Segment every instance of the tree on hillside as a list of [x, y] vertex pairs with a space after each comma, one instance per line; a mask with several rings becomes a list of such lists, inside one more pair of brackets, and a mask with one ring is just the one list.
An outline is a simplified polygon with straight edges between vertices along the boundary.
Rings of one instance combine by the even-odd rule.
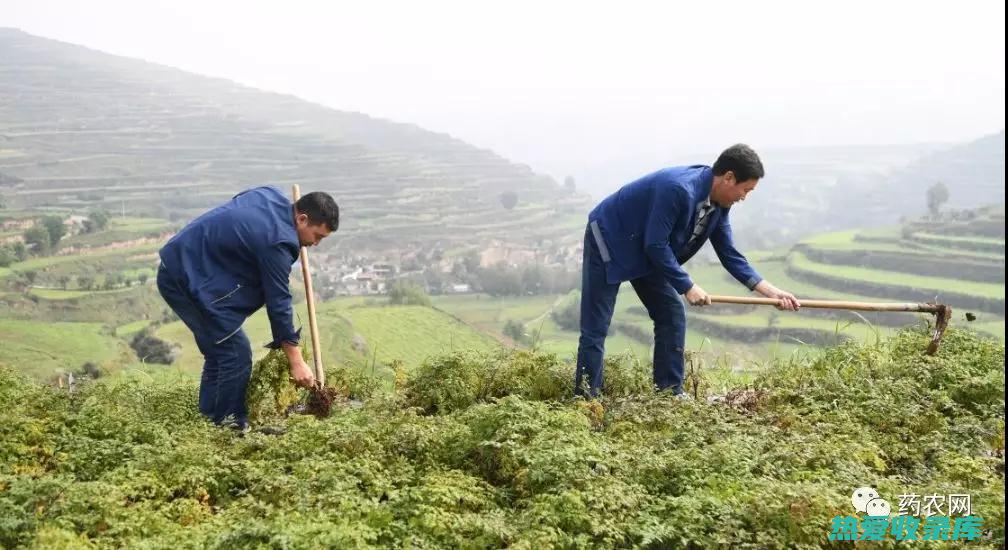
[[125, 286], [126, 282], [126, 278], [124, 274], [118, 272], [106, 275], [103, 287], [106, 290], [111, 290], [118, 287]]
[[465, 253], [462, 259], [465, 270], [469, 273], [475, 273], [481, 265], [481, 257], [479, 252], [475, 250], [470, 250]]
[[408, 281], [396, 281], [392, 285], [388, 292], [389, 304], [396, 305], [413, 305], [430, 306], [431, 302], [429, 297], [423, 287], [414, 282]]
[[546, 270], [543, 276], [543, 284], [539, 293], [565, 293], [580, 288], [581, 280], [581, 273], [576, 270], [568, 270], [562, 267], [551, 268]]
[[103, 230], [106, 228], [109, 221], [109, 215], [103, 210], [95, 209], [88, 212], [88, 219], [84, 221], [84, 231], [87, 233], [92, 233]]
[[94, 285], [94, 278], [88, 275], [77, 275], [77, 285], [79, 289], [86, 290], [91, 290]]
[[426, 267], [423, 272], [423, 277], [430, 293], [435, 294], [441, 294], [445, 283], [445, 279], [442, 273], [437, 268], [431, 267]]
[[537, 264], [527, 267], [521, 271], [521, 281], [524, 294], [536, 295], [540, 294], [541, 290], [545, 283], [543, 269]]
[[522, 294], [522, 282], [520, 273], [517, 269], [509, 268], [503, 262], [495, 266], [483, 269], [479, 269], [477, 273], [480, 285], [483, 291], [495, 297], [506, 296], [518, 296]]
[[514, 320], [507, 320], [503, 329], [503, 333], [517, 343], [523, 343], [525, 339], [525, 330], [523, 325], [521, 322]]
[[172, 363], [175, 358], [175, 350], [169, 343], [154, 336], [152, 331], [148, 328], [138, 332], [130, 342], [130, 346], [143, 363], [156, 363], [168, 365]]
[[24, 242], [18, 241], [13, 244], [12, 249], [18, 261], [24, 261], [27, 259], [28, 255], [27, 249]]
[[70, 276], [65, 274], [60, 276], [59, 276], [58, 280], [61, 288], [64, 290], [66, 290], [70, 281]]
[[82, 375], [86, 376], [92, 379], [96, 379], [102, 377], [102, 371], [100, 367], [96, 364], [92, 362], [88, 361], [83, 364], [78, 371]]
[[66, 233], [66, 228], [61, 217], [57, 216], [45, 216], [42, 220], [42, 224], [48, 234], [50, 247], [53, 249], [57, 246], [59, 241]]
[[512, 191], [507, 191], [500, 194], [499, 198], [502, 205], [505, 209], [509, 210], [513, 209], [516, 205], [518, 200], [518, 196], [516, 192]]
[[29, 270], [22, 273], [25, 280], [29, 286], [33, 285], [37, 277], [37, 272], [33, 270]]
[[572, 291], [551, 312], [551, 317], [563, 330], [572, 331], [578, 331], [580, 327], [580, 292], [576, 291]]
[[949, 191], [946, 185], [941, 182], [937, 182], [928, 188], [926, 193], [927, 205], [930, 214], [934, 217], [938, 216], [941, 205], [949, 200]]
[[0, 268], [7, 267], [18, 260], [13, 249], [5, 246], [0, 246]]
[[51, 240], [49, 232], [43, 227], [38, 225], [29, 228], [24, 232], [23, 237], [25, 245], [36, 255], [43, 255], [49, 252], [51, 245]]

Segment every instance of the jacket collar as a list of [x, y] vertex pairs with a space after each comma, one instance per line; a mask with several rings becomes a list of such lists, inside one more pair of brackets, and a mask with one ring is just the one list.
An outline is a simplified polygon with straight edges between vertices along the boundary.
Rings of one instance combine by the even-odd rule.
[[695, 198], [697, 202], [696, 205], [705, 204], [712, 204], [709, 199], [713, 181], [712, 168], [705, 166], [702, 169], [701, 174], [697, 181], [696, 188], [696, 194]]

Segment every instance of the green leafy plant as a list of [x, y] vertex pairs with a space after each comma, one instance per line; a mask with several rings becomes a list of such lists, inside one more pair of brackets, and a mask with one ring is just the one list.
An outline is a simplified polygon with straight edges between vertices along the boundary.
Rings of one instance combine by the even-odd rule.
[[[810, 548], [827, 546], [831, 517], [851, 513], [850, 490], [870, 484], [893, 503], [904, 492], [923, 494], [967, 493], [990, 535], [973, 546], [995, 548], [1004, 546], [1004, 345], [952, 327], [935, 357], [922, 356], [925, 326], [868, 344], [847, 343], [816, 354], [799, 354], [767, 362], [752, 376], [715, 395], [698, 360], [690, 365], [698, 398], [688, 402], [652, 390], [650, 365], [627, 355], [606, 363], [606, 389], [600, 401], [572, 397], [573, 366], [550, 355], [521, 350], [482, 354], [458, 351], [432, 358], [412, 372], [396, 368], [401, 383], [384, 392], [358, 376], [362, 369], [330, 368], [330, 382], [358, 390], [361, 404], [337, 403], [328, 419], [294, 414], [270, 419], [284, 429], [280, 435], [238, 434], [211, 425], [196, 410], [197, 380], [160, 369], [117, 374], [80, 384], [74, 393], [35, 383], [7, 368], [0, 368], [0, 547], [517, 547], [777, 547]], [[276, 397], [289, 389], [285, 362], [274, 354], [258, 364], [250, 388], [250, 406], [274, 415], [284, 407]]]
[[[290, 363], [282, 350], [272, 349], [264, 357], [253, 364], [252, 372], [246, 394], [246, 401], [250, 422], [259, 422], [283, 416], [290, 407], [303, 400], [304, 396], [290, 378]], [[308, 352], [304, 349], [301, 354], [308, 360]]]

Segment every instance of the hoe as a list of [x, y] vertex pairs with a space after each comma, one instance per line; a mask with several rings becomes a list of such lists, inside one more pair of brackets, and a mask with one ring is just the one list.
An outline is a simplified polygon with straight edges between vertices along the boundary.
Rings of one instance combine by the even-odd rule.
[[[890, 312], [920, 312], [933, 314], [936, 318], [930, 341], [925, 352], [929, 355], [935, 355], [952, 314], [952, 309], [948, 305], [933, 303], [882, 303], [843, 301], [815, 300], [800, 300], [801, 307], [808, 308]], [[723, 303], [757, 305], [768, 305], [779, 306], [780, 300], [767, 298], [726, 296], [710, 295], [711, 303]]]

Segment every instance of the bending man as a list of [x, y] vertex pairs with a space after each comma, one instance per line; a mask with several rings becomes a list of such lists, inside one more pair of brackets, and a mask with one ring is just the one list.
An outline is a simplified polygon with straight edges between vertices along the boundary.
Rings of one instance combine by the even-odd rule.
[[682, 394], [686, 321], [685, 308], [680, 294], [693, 306], [710, 305], [710, 298], [704, 290], [693, 282], [682, 266], [709, 240], [726, 270], [743, 285], [765, 296], [781, 300], [779, 309], [796, 310], [801, 306], [793, 294], [780, 290], [760, 277], [734, 245], [728, 217], [730, 208], [753, 191], [765, 173], [760, 159], [750, 147], [739, 143], [725, 150], [711, 167], [700, 165], [666, 168], [628, 184], [602, 201], [590, 214], [584, 239], [580, 331], [575, 387], [575, 393], [597, 396], [602, 388], [604, 343], [621, 283], [629, 280], [654, 323], [655, 339], [653, 365], [654, 383], [658, 389]]
[[299, 346], [299, 332], [294, 329], [289, 277], [292, 264], [298, 259], [300, 246], [314, 246], [339, 227], [339, 209], [332, 197], [322, 192], [307, 193], [293, 205], [277, 188], [259, 187], [238, 194], [228, 202], [198, 217], [176, 234], [160, 251], [161, 262], [156, 283], [163, 298], [191, 331], [204, 360], [199, 393], [199, 410], [214, 422], [243, 428], [247, 422], [246, 391], [251, 372], [252, 354], [249, 341], [241, 327], [245, 319], [265, 304], [274, 340], [266, 347], [282, 348], [289, 361], [291, 378], [300, 385], [311, 386], [315, 375], [302, 358]]

